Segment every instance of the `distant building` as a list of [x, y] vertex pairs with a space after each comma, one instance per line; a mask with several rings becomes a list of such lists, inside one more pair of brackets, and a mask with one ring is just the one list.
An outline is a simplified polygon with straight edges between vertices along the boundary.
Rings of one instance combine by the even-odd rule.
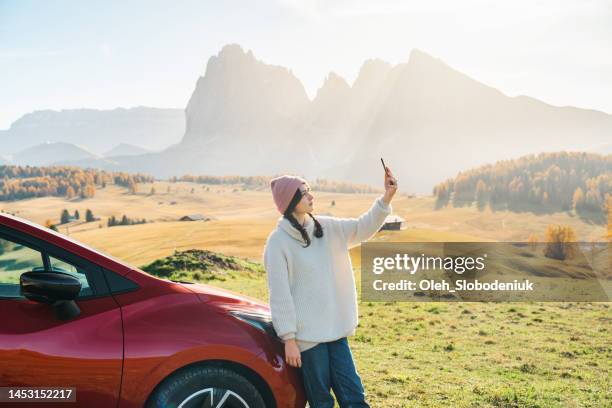
[[205, 217], [201, 214], [192, 214], [190, 215], [186, 215], [180, 218], [180, 221], [207, 221], [210, 219]]
[[404, 221], [404, 219], [396, 215], [390, 215], [388, 216], [387, 216], [382, 227], [381, 227], [379, 231], [386, 230], [400, 230], [403, 225]]

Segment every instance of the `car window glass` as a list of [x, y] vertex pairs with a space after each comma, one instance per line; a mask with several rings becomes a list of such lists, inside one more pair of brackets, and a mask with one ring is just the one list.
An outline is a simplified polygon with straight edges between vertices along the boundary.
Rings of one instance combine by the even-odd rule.
[[21, 297], [20, 290], [19, 280], [22, 273], [42, 268], [44, 269], [43, 257], [41, 253], [28, 247], [1, 237], [0, 238], [0, 297]]
[[52, 272], [61, 272], [69, 274], [73, 276], [78, 279], [81, 283], [81, 290], [79, 293], [79, 297], [89, 296], [93, 294], [93, 292], [87, 279], [85, 271], [72, 264], [56, 258], [51, 256], [49, 256], [50, 267]]

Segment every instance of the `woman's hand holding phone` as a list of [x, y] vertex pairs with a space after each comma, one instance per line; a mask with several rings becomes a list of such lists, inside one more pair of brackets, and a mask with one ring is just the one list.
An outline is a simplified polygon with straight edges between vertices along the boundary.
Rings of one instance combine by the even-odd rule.
[[385, 193], [383, 197], [385, 204], [389, 205], [391, 201], [397, 190], [397, 181], [393, 175], [390, 169], [384, 163], [383, 159], [381, 158], [382, 165], [385, 171], [384, 182]]

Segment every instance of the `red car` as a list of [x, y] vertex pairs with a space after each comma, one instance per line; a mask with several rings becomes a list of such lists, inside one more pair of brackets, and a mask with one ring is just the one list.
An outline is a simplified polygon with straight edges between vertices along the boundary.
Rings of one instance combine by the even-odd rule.
[[[0, 406], [40, 406], [40, 402], [22, 402], [54, 398], [52, 406], [78, 407], [213, 407], [218, 408], [305, 407], [305, 399], [299, 372], [285, 364], [282, 344], [273, 331], [268, 306], [254, 299], [204, 285], [160, 279], [98, 252], [67, 237], [17, 217], [0, 213]], [[76, 402], [61, 402], [58, 398], [73, 398]], [[27, 391], [22, 387], [37, 387]]]

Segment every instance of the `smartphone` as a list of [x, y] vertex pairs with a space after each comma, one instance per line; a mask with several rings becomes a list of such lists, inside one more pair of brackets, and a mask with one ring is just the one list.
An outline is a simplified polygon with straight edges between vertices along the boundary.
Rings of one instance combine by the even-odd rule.
[[[381, 162], [386, 175], [389, 175], [388, 169], [387, 168], [382, 157], [381, 158]], [[394, 185], [393, 181], [390, 181], [391, 185]]]

